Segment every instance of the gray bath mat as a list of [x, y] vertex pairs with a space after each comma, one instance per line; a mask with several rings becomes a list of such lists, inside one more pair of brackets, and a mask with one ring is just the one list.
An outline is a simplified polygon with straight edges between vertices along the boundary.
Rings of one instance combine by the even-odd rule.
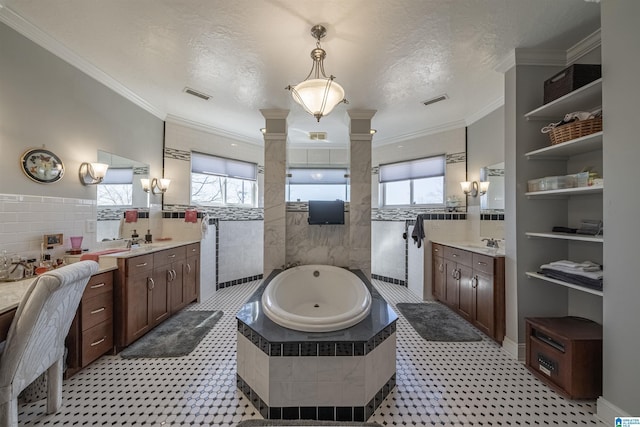
[[223, 311], [181, 311], [158, 326], [121, 352], [120, 356], [125, 359], [134, 358], [153, 358], [176, 357], [188, 355], [192, 351], [223, 315]]
[[454, 342], [477, 341], [481, 341], [482, 339], [467, 322], [442, 304], [436, 303], [399, 303], [395, 305], [420, 336], [429, 341]]
[[274, 420], [252, 419], [243, 421], [237, 424], [237, 427], [251, 427], [274, 426], [354, 426], [381, 427], [380, 424], [372, 422], [352, 422], [330, 421], [302, 420]]

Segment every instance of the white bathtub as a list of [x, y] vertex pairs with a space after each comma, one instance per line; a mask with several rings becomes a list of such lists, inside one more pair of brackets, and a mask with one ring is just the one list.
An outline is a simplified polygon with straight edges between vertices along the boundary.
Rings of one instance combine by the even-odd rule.
[[278, 274], [267, 286], [262, 296], [262, 307], [265, 313], [272, 321], [286, 328], [308, 332], [328, 332], [347, 328], [360, 322], [369, 314], [371, 307], [371, 296], [367, 287], [358, 276], [343, 268], [324, 265], [305, 265], [286, 270]]

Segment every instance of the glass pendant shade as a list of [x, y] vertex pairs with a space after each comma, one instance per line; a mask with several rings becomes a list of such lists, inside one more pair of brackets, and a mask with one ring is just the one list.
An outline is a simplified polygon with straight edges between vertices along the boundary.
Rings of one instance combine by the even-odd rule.
[[345, 94], [344, 89], [337, 83], [330, 78], [305, 80], [292, 88], [293, 99], [304, 108], [307, 112], [315, 117], [319, 121], [321, 117], [328, 115], [334, 108], [338, 104], [343, 102]]

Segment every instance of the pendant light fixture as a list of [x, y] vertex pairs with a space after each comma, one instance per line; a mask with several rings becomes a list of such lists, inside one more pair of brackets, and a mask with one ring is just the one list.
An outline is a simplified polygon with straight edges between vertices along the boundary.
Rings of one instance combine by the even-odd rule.
[[320, 41], [326, 34], [326, 28], [321, 25], [316, 25], [311, 28], [311, 35], [317, 40], [316, 44], [316, 48], [311, 51], [311, 57], [313, 61], [311, 70], [305, 79], [300, 83], [294, 86], [289, 85], [285, 88], [291, 91], [293, 99], [299, 104], [319, 122], [321, 117], [328, 115], [338, 103], [349, 103], [345, 98], [344, 89], [334, 80], [335, 76], [331, 75], [327, 77], [324, 70], [323, 62], [326, 56], [325, 50], [321, 48]]

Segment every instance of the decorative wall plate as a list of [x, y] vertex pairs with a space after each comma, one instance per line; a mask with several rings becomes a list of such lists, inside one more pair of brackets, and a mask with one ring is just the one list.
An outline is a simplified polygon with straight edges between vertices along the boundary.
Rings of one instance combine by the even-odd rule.
[[22, 155], [21, 162], [23, 172], [32, 180], [39, 183], [52, 183], [61, 179], [64, 174], [64, 166], [60, 158], [50, 151], [43, 148], [29, 149]]

